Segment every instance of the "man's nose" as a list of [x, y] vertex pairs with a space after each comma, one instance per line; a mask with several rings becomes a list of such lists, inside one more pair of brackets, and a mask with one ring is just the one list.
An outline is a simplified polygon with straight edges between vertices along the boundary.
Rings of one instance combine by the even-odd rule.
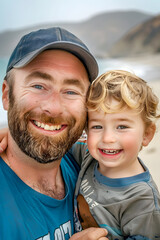
[[56, 93], [57, 94], [52, 94], [45, 99], [45, 101], [43, 101], [41, 105], [43, 107], [41, 107], [43, 111], [44, 112], [49, 115], [53, 116], [57, 116], [62, 114], [64, 110], [64, 104], [62, 99], [61, 98], [60, 94]]

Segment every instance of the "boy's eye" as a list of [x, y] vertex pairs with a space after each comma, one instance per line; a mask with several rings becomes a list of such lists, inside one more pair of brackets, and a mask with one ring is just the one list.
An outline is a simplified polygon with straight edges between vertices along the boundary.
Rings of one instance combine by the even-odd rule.
[[128, 127], [124, 125], [120, 125], [116, 128], [119, 129], [124, 129], [128, 128]]
[[93, 129], [102, 129], [102, 126], [100, 125], [96, 125], [91, 127]]

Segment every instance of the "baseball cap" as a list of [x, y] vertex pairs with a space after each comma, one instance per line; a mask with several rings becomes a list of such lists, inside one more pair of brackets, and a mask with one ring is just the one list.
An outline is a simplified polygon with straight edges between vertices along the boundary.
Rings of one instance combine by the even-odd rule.
[[6, 72], [8, 72], [13, 68], [20, 68], [25, 66], [29, 63], [38, 55], [45, 50], [54, 49], [64, 50], [69, 52], [79, 58], [80, 60], [84, 65], [88, 73], [90, 81], [92, 81], [97, 77], [98, 73], [98, 65], [96, 60], [84, 43], [72, 33], [62, 28], [58, 27], [52, 27], [54, 28], [42, 29], [31, 32], [22, 37], [21, 39], [14, 50], [9, 60]]

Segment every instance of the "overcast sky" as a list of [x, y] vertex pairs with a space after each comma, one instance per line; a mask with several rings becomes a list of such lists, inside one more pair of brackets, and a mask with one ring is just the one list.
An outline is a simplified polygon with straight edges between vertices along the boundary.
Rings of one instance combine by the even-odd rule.
[[160, 0], [0, 0], [0, 32], [8, 30], [16, 29], [39, 24], [46, 23], [70, 21], [80, 21], [85, 20], [99, 13], [108, 11], [125, 10], [138, 10], [156, 15], [160, 13]]

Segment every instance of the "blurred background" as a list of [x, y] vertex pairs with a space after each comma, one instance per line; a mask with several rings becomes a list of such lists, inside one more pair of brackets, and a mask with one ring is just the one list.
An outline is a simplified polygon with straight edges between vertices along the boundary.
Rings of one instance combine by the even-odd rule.
[[[11, 53], [21, 36], [35, 29], [57, 26], [63, 27], [72, 32], [85, 42], [88, 47], [95, 56], [99, 65], [99, 74], [112, 69], [124, 69], [133, 72], [147, 81], [154, 89], [160, 98], [160, 0], [83, 0], [79, 1], [71, 0], [15, 0], [2, 0], [0, 4], [0, 88], [2, 85], [3, 79], [5, 75], [5, 71], [8, 60]], [[157, 183], [160, 185], [160, 179], [159, 172], [160, 166], [158, 158], [160, 158], [160, 145], [159, 130], [149, 147], [143, 150], [140, 155], [145, 159], [152, 172]], [[0, 127], [7, 126], [7, 115], [2, 106], [1, 97], [2, 95], [0, 90]]]

